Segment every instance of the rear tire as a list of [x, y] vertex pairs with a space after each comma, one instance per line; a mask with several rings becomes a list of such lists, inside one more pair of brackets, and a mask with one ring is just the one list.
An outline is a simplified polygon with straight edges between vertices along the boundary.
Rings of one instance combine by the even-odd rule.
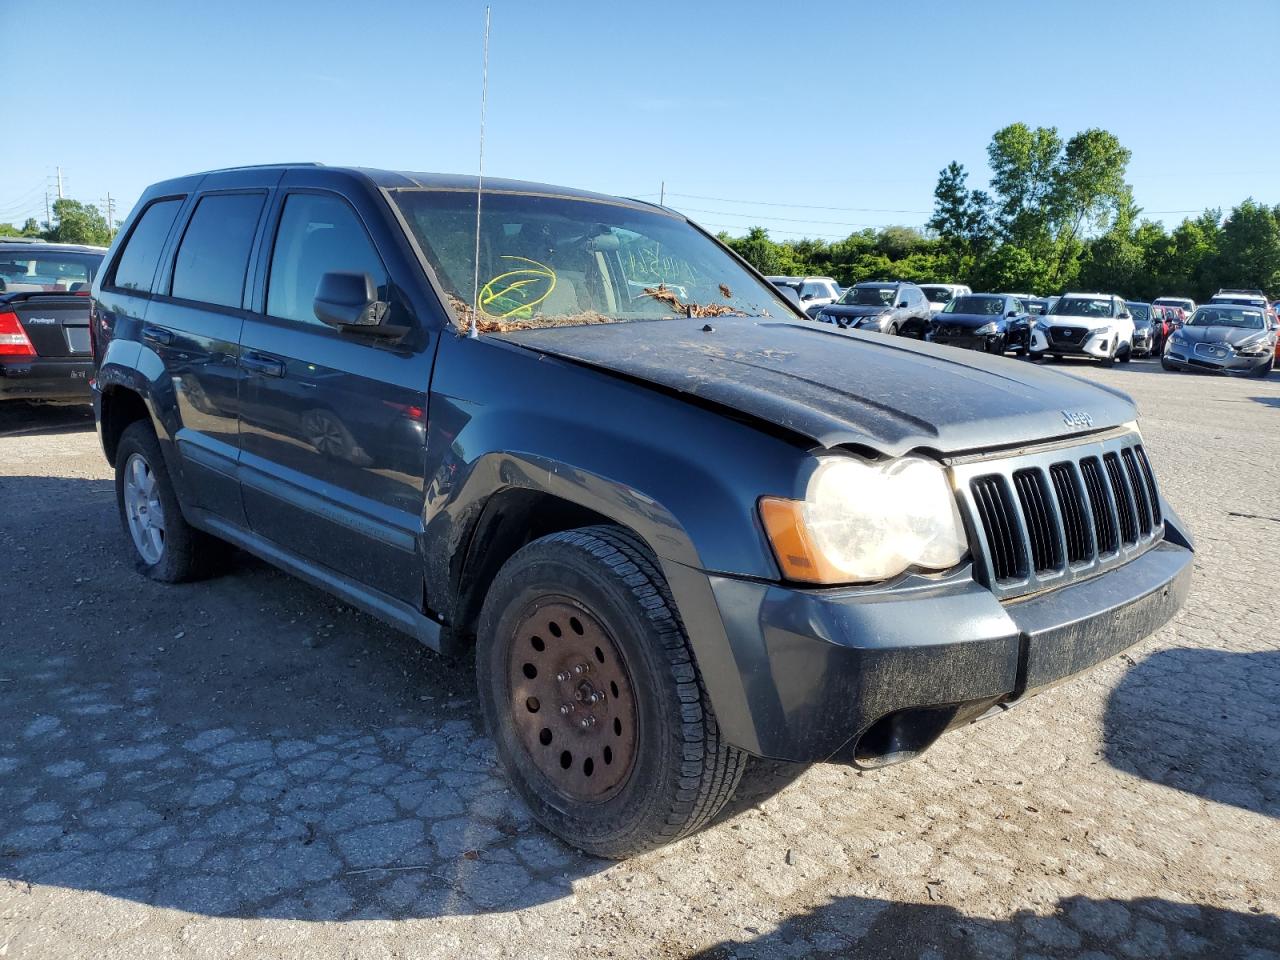
[[1265, 363], [1250, 371], [1250, 376], [1257, 378], [1265, 378], [1269, 376], [1273, 369], [1274, 365], [1274, 357], [1268, 359]]
[[116, 494], [122, 525], [138, 571], [151, 579], [167, 583], [178, 583], [206, 576], [220, 569], [230, 549], [226, 543], [192, 527], [186, 522], [171, 482], [156, 435], [150, 423], [141, 419], [129, 425], [122, 434], [116, 450]]
[[1162, 357], [1161, 360], [1161, 366], [1164, 371], [1177, 371], [1181, 368]]
[[475, 667], [486, 724], [513, 785], [540, 823], [572, 846], [598, 856], [624, 859], [686, 836], [711, 820], [732, 795], [744, 770], [746, 755], [722, 740], [681, 619], [655, 558], [634, 535], [618, 527], [595, 526], [550, 535], [521, 548], [500, 570], [483, 604], [478, 635]]
[[1133, 352], [1131, 345], [1126, 345], [1120, 353], [1118, 358], [1121, 363], [1128, 363], [1131, 361]]

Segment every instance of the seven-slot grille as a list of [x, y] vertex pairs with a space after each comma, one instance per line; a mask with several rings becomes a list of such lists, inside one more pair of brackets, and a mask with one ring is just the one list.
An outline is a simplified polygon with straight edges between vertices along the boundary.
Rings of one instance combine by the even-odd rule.
[[1136, 435], [1128, 433], [1105, 440], [1002, 460], [979, 461], [954, 468], [963, 499], [970, 508], [977, 537], [976, 550], [978, 575], [1002, 600], [1073, 581], [1127, 561], [1157, 543], [1163, 537], [1163, 523], [1157, 486], [1147, 455]]

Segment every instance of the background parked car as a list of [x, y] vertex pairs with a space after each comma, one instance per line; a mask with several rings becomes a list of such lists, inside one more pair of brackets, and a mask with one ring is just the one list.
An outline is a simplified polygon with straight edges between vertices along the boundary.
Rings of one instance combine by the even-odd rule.
[[1012, 349], [1024, 355], [1029, 351], [1031, 319], [1023, 301], [1009, 295], [995, 294], [970, 294], [953, 298], [934, 318], [927, 339], [937, 343], [1002, 355]]
[[814, 317], [822, 308], [838, 299], [842, 292], [841, 288], [833, 278], [812, 276], [803, 277], [793, 276], [771, 276], [766, 278], [778, 288], [790, 287], [795, 290], [804, 310], [810, 317]]
[[1185, 317], [1189, 317], [1195, 310], [1197, 305], [1192, 299], [1183, 297], [1169, 296], [1161, 296], [1152, 301], [1153, 305], [1176, 307], [1180, 308], [1184, 313]]
[[0, 400], [13, 398], [90, 402], [88, 383], [92, 360], [89, 324], [90, 286], [105, 252], [105, 248], [66, 244], [2, 241], [0, 245]]
[[1151, 304], [1137, 301], [1125, 301], [1132, 317], [1134, 325], [1133, 347], [1135, 356], [1145, 357], [1159, 354], [1163, 346], [1163, 318], [1158, 325], [1153, 316]]
[[1133, 352], [1133, 320], [1124, 301], [1118, 296], [1101, 293], [1068, 293], [1058, 300], [1049, 314], [1037, 321], [1033, 329], [1031, 353], [1038, 360], [1050, 355], [1057, 361], [1067, 354], [1098, 359], [1108, 366], [1119, 360], [1127, 363]]
[[913, 283], [897, 281], [865, 281], [850, 288], [834, 303], [822, 308], [815, 319], [842, 327], [902, 335], [922, 339], [927, 331], [931, 315], [928, 301], [919, 287]]
[[935, 284], [920, 284], [920, 289], [925, 295], [930, 304], [930, 312], [936, 316], [953, 298], [972, 293], [970, 286], [958, 284], [933, 283]]
[[1162, 367], [1168, 371], [1196, 368], [1226, 373], [1266, 377], [1274, 367], [1277, 336], [1264, 311], [1253, 305], [1211, 304], [1199, 308], [1188, 322], [1170, 337], [1168, 346], [1162, 358]]
[[1027, 313], [1034, 317], [1047, 313], [1051, 305], [1049, 299], [1045, 298], [1032, 297], [1021, 300], [1026, 308]]

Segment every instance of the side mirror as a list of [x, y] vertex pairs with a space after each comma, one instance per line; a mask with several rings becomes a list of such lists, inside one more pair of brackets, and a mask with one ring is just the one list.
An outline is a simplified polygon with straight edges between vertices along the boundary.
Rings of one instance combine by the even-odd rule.
[[811, 293], [800, 295], [800, 301], [809, 301], [815, 299], [815, 295]]
[[904, 308], [908, 307], [908, 301], [904, 300], [897, 304], [897, 308]]
[[1017, 310], [1011, 310], [1005, 315], [1009, 318], [1013, 318], [1019, 315]]
[[1132, 319], [1131, 314], [1127, 313], [1122, 313], [1117, 316], [1117, 319]]
[[377, 289], [372, 277], [365, 273], [345, 272], [328, 272], [323, 275], [318, 285], [313, 307], [316, 317], [327, 325], [346, 332], [357, 332], [380, 336], [401, 336], [408, 330], [403, 327], [394, 327], [384, 323], [389, 311], [389, 303], [378, 300]]

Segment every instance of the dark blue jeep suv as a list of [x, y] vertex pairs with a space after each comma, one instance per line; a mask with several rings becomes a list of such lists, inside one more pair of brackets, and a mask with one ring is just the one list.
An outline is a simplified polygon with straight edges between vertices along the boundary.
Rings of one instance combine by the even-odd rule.
[[1165, 623], [1185, 599], [1192, 559], [1189, 535], [1161, 494], [1126, 396], [1012, 360], [811, 322], [715, 238], [673, 211], [647, 203], [519, 182], [443, 176], [290, 165], [223, 170], [161, 182], [144, 193], [93, 285], [94, 403], [129, 549], [143, 575], [171, 583], [213, 571], [235, 544], [449, 653], [473, 655], [485, 719], [513, 783], [542, 823], [584, 851], [623, 857], [685, 835], [709, 821], [735, 790], [747, 756], [876, 766], [917, 756], [950, 728], [988, 715], [1119, 652]]

